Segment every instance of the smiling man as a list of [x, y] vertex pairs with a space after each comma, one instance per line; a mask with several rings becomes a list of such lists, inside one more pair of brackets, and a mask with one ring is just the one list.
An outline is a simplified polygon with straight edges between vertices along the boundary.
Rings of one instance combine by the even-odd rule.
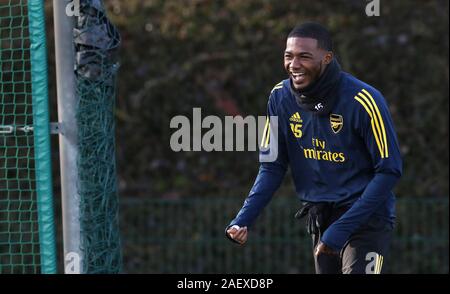
[[[305, 23], [293, 29], [288, 36], [284, 56], [284, 65], [289, 78], [275, 85], [270, 94], [267, 110], [268, 116], [278, 116], [278, 135], [276, 140], [269, 139], [269, 148], [278, 148], [278, 158], [273, 162], [261, 162], [258, 175], [250, 192], [237, 216], [226, 228], [226, 236], [235, 243], [243, 244], [247, 242], [248, 230], [280, 185], [288, 167], [290, 167], [297, 195], [303, 205], [295, 218], [307, 217], [307, 230], [312, 238], [316, 273], [356, 273], [360, 274], [381, 273], [384, 259], [388, 251], [395, 219], [395, 197], [392, 191], [402, 172], [402, 162], [396, 135], [386, 101], [378, 90], [343, 71], [334, 56], [331, 36], [327, 29], [316, 23]], [[262, 138], [266, 142], [270, 137], [270, 121]]]
[[287, 41], [284, 60], [285, 69], [290, 75], [293, 87], [299, 90], [304, 89], [314, 81], [318, 80], [332, 59], [331, 44], [318, 44], [318, 40], [311, 38], [294, 37], [293, 32]]

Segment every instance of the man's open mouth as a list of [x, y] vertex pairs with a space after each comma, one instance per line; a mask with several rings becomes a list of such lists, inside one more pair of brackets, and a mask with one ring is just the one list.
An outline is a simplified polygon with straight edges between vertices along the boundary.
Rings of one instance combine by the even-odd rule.
[[299, 83], [303, 82], [306, 76], [306, 74], [301, 72], [296, 73], [292, 72], [290, 72], [292, 78], [295, 83]]

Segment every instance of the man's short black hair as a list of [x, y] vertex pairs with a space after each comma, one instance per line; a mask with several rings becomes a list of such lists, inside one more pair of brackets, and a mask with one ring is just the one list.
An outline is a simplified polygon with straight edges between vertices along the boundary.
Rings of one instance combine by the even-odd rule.
[[331, 35], [329, 31], [322, 25], [318, 23], [312, 22], [307, 22], [300, 25], [298, 25], [289, 33], [288, 38], [293, 37], [299, 37], [316, 39], [318, 42], [318, 47], [328, 51], [333, 51], [333, 45]]

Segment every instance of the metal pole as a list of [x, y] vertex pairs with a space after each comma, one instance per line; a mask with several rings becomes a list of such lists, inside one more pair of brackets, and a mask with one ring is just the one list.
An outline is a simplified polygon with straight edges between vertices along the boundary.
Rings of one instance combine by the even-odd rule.
[[73, 30], [75, 18], [74, 14], [70, 14], [68, 7], [73, 5], [74, 1], [66, 0], [53, 0], [55, 37], [56, 68], [57, 86], [58, 118], [61, 128], [61, 132], [59, 138], [62, 200], [63, 237], [64, 249], [64, 272], [74, 274], [83, 272], [82, 265], [83, 258], [80, 245], [80, 197], [77, 187], [78, 180], [77, 159], [78, 155], [77, 140], [77, 126], [75, 114], [77, 104], [76, 87], [76, 83], [74, 71], [74, 56]]

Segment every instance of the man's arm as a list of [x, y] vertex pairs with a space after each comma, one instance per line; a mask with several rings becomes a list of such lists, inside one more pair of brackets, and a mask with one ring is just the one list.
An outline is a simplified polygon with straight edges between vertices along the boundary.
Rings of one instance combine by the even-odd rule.
[[[247, 238], [247, 227], [250, 227], [257, 217], [268, 203], [281, 184], [287, 169], [288, 163], [287, 153], [284, 138], [278, 127], [278, 137], [276, 142], [271, 139], [268, 141], [269, 149], [277, 148], [278, 156], [273, 162], [261, 162], [258, 174], [251, 190], [242, 207], [237, 215], [226, 228], [226, 234], [228, 238], [241, 244], [245, 242]], [[277, 112], [272, 94], [269, 99], [268, 108], [268, 117], [277, 116]], [[262, 136], [264, 141], [269, 132]], [[271, 125], [269, 120], [267, 123]], [[274, 144], [277, 144], [276, 148]]]
[[363, 90], [354, 98], [360, 103], [362, 112], [360, 118], [361, 134], [371, 155], [375, 173], [373, 178], [369, 183], [361, 196], [344, 215], [335, 222], [325, 231], [321, 241], [329, 247], [337, 251], [341, 250], [345, 243], [350, 237], [359, 227], [367, 222], [373, 214], [386, 200], [390, 196], [395, 185], [402, 173], [402, 162], [397, 138], [389, 111], [383, 97], [378, 92]]
[[[262, 163], [260, 167], [258, 175], [252, 188], [242, 207], [234, 220], [227, 226], [226, 233], [227, 237], [236, 242], [242, 244], [247, 240], [247, 227], [251, 226], [254, 221], [271, 199], [276, 190], [278, 189], [283, 179], [286, 172], [286, 167], [277, 163]], [[236, 225], [238, 227], [231, 228]]]
[[286, 172], [286, 167], [283, 165], [275, 162], [273, 163], [261, 163], [258, 175], [251, 190], [242, 207], [234, 220], [230, 224], [229, 226], [237, 225], [241, 227], [246, 226], [250, 226], [270, 200], [275, 192], [279, 187], [283, 179]]

